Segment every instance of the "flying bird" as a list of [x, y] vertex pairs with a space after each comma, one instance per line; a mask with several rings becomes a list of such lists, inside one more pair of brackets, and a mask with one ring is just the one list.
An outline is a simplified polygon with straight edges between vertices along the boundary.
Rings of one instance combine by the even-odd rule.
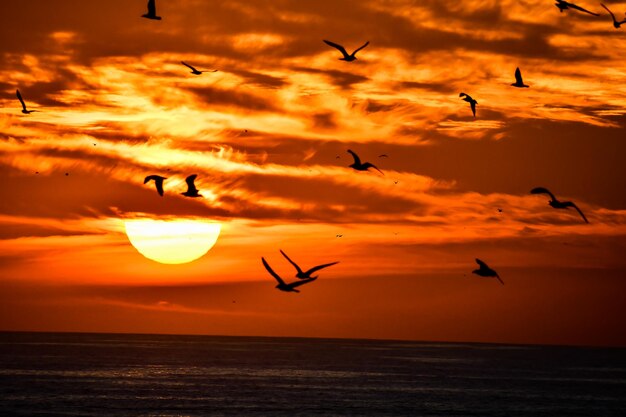
[[294, 266], [297, 271], [296, 277], [300, 279], [304, 279], [317, 278], [318, 276], [311, 277], [311, 274], [321, 269], [337, 264], [338, 262], [329, 263], [316, 266], [304, 272], [302, 270], [299, 266], [286, 255], [287, 254], [280, 249], [281, 254]]
[[356, 170], [361, 171], [366, 171], [370, 168], [373, 168], [380, 172], [380, 173], [384, 175], [384, 173], [374, 165], [368, 162], [364, 163], [361, 163], [360, 159], [357, 154], [350, 150], [346, 151], [352, 155], [354, 159], [354, 163], [349, 166], [350, 167]]
[[471, 109], [474, 116], [475, 118], [476, 116], [476, 107], [477, 101], [467, 94], [463, 92], [462, 91], [459, 95], [459, 97], [463, 97], [463, 100], [469, 103], [470, 103]]
[[342, 53], [343, 57], [338, 60], [343, 60], [349, 62], [353, 61], [357, 59], [355, 55], [359, 51], [369, 45], [369, 41], [368, 41], [363, 45], [357, 49], [352, 52], [352, 54], [348, 54], [344, 47], [343, 46], [327, 40], [323, 41], [328, 45], [337, 49]]
[[494, 277], [498, 279], [503, 286], [505, 284], [504, 283], [499, 276], [496, 271], [492, 269], [484, 262], [477, 258], [475, 260], [477, 264], [478, 264], [480, 268], [472, 271], [472, 273], [478, 275], [482, 277]]
[[611, 16], [613, 20], [613, 26], [617, 29], [619, 29], [620, 28], [622, 24], [626, 23], [626, 19], [625, 19], [621, 21], [617, 21], [614, 15], [605, 5], [601, 3], [601, 6], [607, 10]]
[[524, 84], [520, 69], [517, 67], [515, 73], [515, 83], [514, 83], [510, 85], [519, 88], [529, 88], [529, 86]]
[[163, 186], [163, 181], [168, 178], [157, 175], [150, 175], [144, 178], [144, 184], [148, 183], [149, 181], [154, 180], [158, 194], [162, 197], [164, 193]]
[[141, 17], [154, 20], [159, 20], [163, 19], [161, 17], [156, 15], [156, 9], [155, 0], [148, 0], [147, 7], [148, 11], [147, 13], [142, 15]]
[[388, 158], [388, 155], [386, 154], [383, 154], [379, 155], [379, 158]]
[[589, 14], [595, 16], [600, 16], [597, 14], [589, 11], [575, 4], [562, 0], [556, 0], [555, 6], [559, 9], [561, 13], [569, 8], [575, 9]]
[[541, 187], [536, 187], [529, 192], [532, 194], [548, 194], [551, 199], [548, 204], [552, 207], [558, 209], [566, 209], [572, 206], [578, 212], [586, 223], [589, 223], [587, 219], [583, 213], [576, 205], [576, 204], [570, 201], [559, 201], [547, 188]]
[[202, 73], [209, 72], [216, 72], [219, 70], [206, 70], [202, 71], [198, 70], [194, 67], [188, 64], [183, 61], [181, 61], [181, 65], [182, 64], [190, 69], [191, 69], [191, 73], [195, 75], [201, 75]]
[[33, 112], [35, 112], [38, 110], [28, 110], [23, 99], [21, 94], [18, 89], [17, 91], [16, 89], [16, 95], [22, 106], [22, 111], [20, 111], [24, 114], [29, 114]]
[[201, 197], [201, 194], [199, 194], [198, 190], [195, 185], [194, 182], [197, 176], [197, 174], [193, 174], [193, 175], [188, 176], [185, 180], [187, 184], [188, 190], [180, 194], [189, 197]]
[[298, 293], [301, 291], [294, 289], [297, 287], [308, 283], [317, 279], [315, 278], [311, 278], [305, 279], [291, 283], [287, 284], [279, 275], [275, 273], [264, 258], [262, 256], [262, 261], [264, 266], [269, 273], [278, 281], [278, 285], [275, 288], [285, 292], [294, 292]]

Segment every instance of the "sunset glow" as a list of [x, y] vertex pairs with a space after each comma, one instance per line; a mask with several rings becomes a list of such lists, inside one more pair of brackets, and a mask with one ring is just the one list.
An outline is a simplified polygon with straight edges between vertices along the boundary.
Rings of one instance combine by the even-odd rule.
[[[159, 2], [160, 22], [141, 18], [146, 0], [91, 1], [0, 1], [0, 174], [0, 329], [380, 338], [626, 346], [626, 306], [621, 298], [626, 288], [626, 65], [626, 26], [615, 30], [607, 14], [560, 13], [550, 1], [275, 0], [210, 2], [196, 0]], [[280, 248], [306, 266], [339, 261], [299, 294], [281, 294], [260, 261], [262, 256], [288, 281], [297, 272], [279, 253]], [[574, 200], [590, 221], [586, 225], [574, 209], [553, 210], [546, 195], [530, 195], [532, 187], [547, 187], [564, 200]], [[498, 271], [506, 286], [471, 275], [478, 257]], [[338, 41], [351, 51], [369, 41], [352, 63], [322, 40]], [[354, 171], [348, 148], [383, 171]], [[163, 197], [142, 180], [149, 175], [165, 176]], [[187, 176], [195, 174], [200, 198], [184, 197]], [[463, 91], [478, 101], [476, 118], [459, 95]], [[518, 66], [530, 88], [511, 87]], [[20, 90], [32, 114], [23, 114], [15, 90]], [[606, 3], [624, 17], [626, 0]], [[194, 76], [181, 60], [203, 70], [218, 70]]]

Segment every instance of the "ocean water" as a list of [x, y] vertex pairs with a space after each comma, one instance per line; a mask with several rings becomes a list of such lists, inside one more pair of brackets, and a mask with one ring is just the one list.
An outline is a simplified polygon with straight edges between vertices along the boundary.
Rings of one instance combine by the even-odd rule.
[[223, 415], [306, 416], [311, 415], [498, 416], [626, 416], [626, 349], [438, 343], [290, 338], [221, 337], [149, 335], [31, 333], [0, 333], [0, 416], [196, 416]]

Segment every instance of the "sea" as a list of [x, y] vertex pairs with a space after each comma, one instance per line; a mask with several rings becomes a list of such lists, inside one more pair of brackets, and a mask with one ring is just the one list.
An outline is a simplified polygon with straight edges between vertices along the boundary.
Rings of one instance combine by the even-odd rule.
[[0, 334], [0, 416], [386, 416], [626, 416], [626, 349], [546, 346], [297, 338], [154, 335], [67, 333], [4, 333]]

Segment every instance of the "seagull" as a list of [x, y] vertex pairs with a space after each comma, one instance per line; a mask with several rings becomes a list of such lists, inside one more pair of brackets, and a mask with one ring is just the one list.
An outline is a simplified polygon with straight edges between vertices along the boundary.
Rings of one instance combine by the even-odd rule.
[[200, 71], [198, 70], [194, 67], [188, 64], [183, 61], [181, 61], [181, 64], [191, 69], [191, 73], [195, 75], [200, 75], [205, 72], [216, 72], [219, 70], [210, 70]]
[[360, 159], [357, 154], [350, 150], [346, 151], [352, 155], [354, 159], [354, 163], [349, 166], [350, 167], [356, 170], [361, 171], [366, 171], [370, 168], [373, 168], [380, 172], [380, 173], [384, 175], [384, 173], [374, 165], [368, 162], [364, 163], [361, 163]]
[[504, 283], [499, 276], [496, 271], [492, 269], [484, 262], [477, 258], [475, 260], [477, 264], [478, 264], [480, 268], [473, 271], [471, 272], [474, 274], [478, 275], [482, 277], [494, 277], [498, 279], [503, 286], [505, 284]]
[[547, 188], [541, 187], [536, 187], [529, 192], [532, 194], [548, 194], [551, 199], [548, 204], [552, 207], [558, 209], [567, 209], [568, 207], [572, 207], [576, 209], [586, 223], [589, 223], [587, 219], [583, 213], [573, 202], [569, 201], [559, 201]]
[[353, 61], [357, 59], [355, 55], [357, 52], [369, 45], [369, 41], [368, 41], [349, 55], [343, 46], [327, 40], [323, 41], [328, 45], [337, 49], [343, 54], [343, 57], [338, 60], [343, 60], [349, 62]]
[[142, 15], [141, 17], [154, 20], [159, 20], [163, 19], [161, 17], [156, 15], [156, 9], [155, 0], [148, 0], [147, 7], [148, 11], [147, 13]]
[[519, 66], [517, 69], [516, 67], [515, 76], [516, 82], [510, 85], [519, 88], [529, 88], [529, 86], [524, 84]]
[[297, 287], [308, 283], [317, 279], [315, 278], [311, 278], [305, 279], [288, 284], [284, 282], [282, 278], [274, 272], [265, 259], [262, 256], [262, 261], [264, 266], [269, 273], [278, 281], [278, 285], [275, 288], [285, 292], [294, 292], [298, 293], [301, 291], [294, 289]]
[[575, 4], [562, 0], [556, 0], [555, 6], [559, 9], [561, 13], [569, 8], [575, 9], [592, 15], [595, 16], [600, 16], [597, 14], [589, 11]]
[[144, 180], [144, 184], [148, 183], [149, 181], [154, 180], [158, 194], [162, 197], [164, 192], [163, 187], [163, 181], [168, 178], [157, 175], [148, 175]]
[[625, 19], [621, 21], [617, 21], [614, 15], [605, 5], [601, 3], [601, 6], [607, 10], [611, 16], [613, 20], [613, 26], [617, 29], [619, 29], [622, 24], [626, 23], [626, 19]]
[[379, 155], [379, 158], [388, 158], [388, 155], [386, 154], [383, 154]]
[[19, 90], [16, 90], [16, 95], [22, 106], [22, 111], [20, 111], [24, 114], [29, 114], [33, 112], [35, 112], [38, 110], [27, 110], [25, 103]]
[[194, 182], [198, 174], [194, 174], [189, 176], [185, 179], [188, 188], [186, 192], [180, 193], [183, 195], [189, 197], [201, 197], [201, 194], [198, 193], [198, 190], [195, 185]]
[[475, 118], [476, 116], [476, 107], [477, 101], [467, 94], [463, 92], [462, 91], [459, 95], [459, 97], [463, 97], [463, 100], [469, 103], [470, 103], [471, 109], [474, 116]]
[[340, 262], [336, 262], [325, 264], [319, 265], [312, 268], [305, 272], [303, 272], [301, 268], [286, 255], [287, 254], [280, 249], [281, 254], [296, 268], [297, 272], [296, 277], [300, 279], [305, 279], [316, 278], [319, 276], [311, 277], [311, 274], [321, 269], [322, 269], [336, 264]]

